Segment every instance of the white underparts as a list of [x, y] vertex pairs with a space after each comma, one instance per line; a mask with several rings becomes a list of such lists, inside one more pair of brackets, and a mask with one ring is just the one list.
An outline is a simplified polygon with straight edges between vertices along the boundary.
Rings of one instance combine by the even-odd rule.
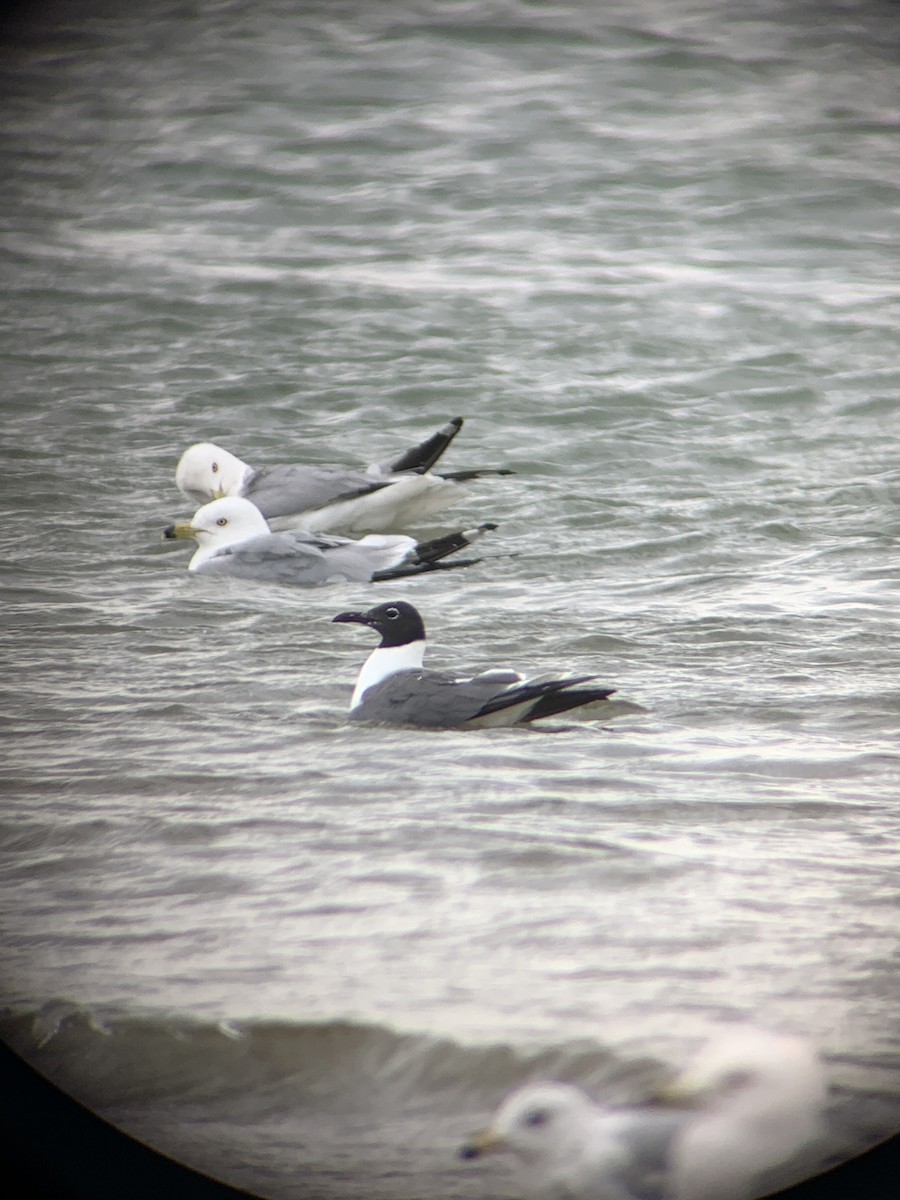
[[430, 474], [398, 477], [398, 481], [361, 496], [343, 500], [336, 500], [319, 508], [296, 514], [270, 518], [270, 527], [274, 530], [298, 528], [315, 532], [326, 532], [333, 529], [341, 529], [351, 533], [359, 533], [369, 530], [388, 530], [418, 521], [442, 509], [464, 494], [459, 484]]

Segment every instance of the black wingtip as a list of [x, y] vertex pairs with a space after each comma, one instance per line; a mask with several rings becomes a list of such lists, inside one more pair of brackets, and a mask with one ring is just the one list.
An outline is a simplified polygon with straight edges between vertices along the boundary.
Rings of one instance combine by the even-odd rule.
[[616, 688], [604, 687], [576, 687], [571, 690], [565, 690], [544, 694], [529, 711], [525, 720], [531, 721], [557, 715], [590, 704], [608, 700], [616, 692]]
[[430, 470], [451, 444], [463, 425], [463, 417], [453, 417], [448, 421], [435, 433], [421, 443], [412, 447], [384, 467], [388, 472], [397, 473], [409, 472], [424, 473]]
[[459, 550], [464, 548], [476, 541], [486, 532], [494, 530], [498, 527], [496, 523], [489, 522], [470, 529], [447, 534], [425, 542], [417, 543], [413, 552], [411, 561], [418, 563], [435, 563]]
[[482, 558], [473, 558], [469, 559], [457, 559], [449, 561], [439, 561], [402, 564], [393, 568], [374, 572], [371, 577], [371, 582], [382, 582], [389, 581], [439, 570], [450, 570], [472, 566], [481, 562]]
[[488, 476], [507, 476], [516, 474], [515, 470], [504, 468], [487, 468], [483, 469], [474, 469], [451, 472], [440, 472], [440, 478], [449, 481], [462, 483]]
[[458, 1149], [457, 1156], [464, 1161], [477, 1159], [481, 1153], [477, 1146], [467, 1142]]

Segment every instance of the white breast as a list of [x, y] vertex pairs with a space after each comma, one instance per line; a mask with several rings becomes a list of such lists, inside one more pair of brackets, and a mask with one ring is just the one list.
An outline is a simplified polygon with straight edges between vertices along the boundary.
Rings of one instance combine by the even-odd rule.
[[360, 703], [366, 690], [398, 671], [422, 668], [425, 646], [425, 640], [418, 640], [399, 647], [379, 647], [373, 651], [361, 669], [351, 701], [350, 710], [356, 708]]

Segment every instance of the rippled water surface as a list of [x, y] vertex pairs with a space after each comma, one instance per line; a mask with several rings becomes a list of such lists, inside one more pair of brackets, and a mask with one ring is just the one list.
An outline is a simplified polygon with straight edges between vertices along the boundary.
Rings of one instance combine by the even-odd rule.
[[[125, 1127], [198, 1167], [270, 1197], [505, 1198], [516, 1194], [507, 1164], [458, 1164], [452, 1149], [513, 1083], [530, 1075], [568, 1077], [615, 1101], [635, 1099], [725, 1018], [808, 1032], [822, 1046], [834, 1083], [828, 1161], [900, 1127], [897, 949], [900, 468], [897, 464], [900, 162], [896, 61], [900, 16], [894, 5], [785, 3], [294, 3], [87, 5], [18, 20], [3, 51], [4, 637], [11, 685], [5, 709], [3, 1036], [49, 1074]], [[213, 438], [250, 461], [364, 464], [389, 458], [459, 413], [467, 419], [446, 467], [513, 467], [515, 476], [482, 480], [417, 535], [497, 520], [478, 566], [390, 585], [334, 585], [309, 591], [187, 576], [185, 548], [161, 543], [161, 527], [190, 511], [173, 486], [174, 464], [188, 443]], [[457, 733], [347, 726], [346, 705], [371, 636], [330, 622], [334, 613], [401, 596], [425, 614], [432, 665], [590, 671], [618, 689], [616, 715], [585, 714], [547, 728]]]

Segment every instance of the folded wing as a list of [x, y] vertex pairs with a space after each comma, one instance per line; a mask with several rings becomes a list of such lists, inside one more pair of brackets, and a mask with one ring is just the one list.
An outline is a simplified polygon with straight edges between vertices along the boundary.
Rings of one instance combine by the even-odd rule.
[[593, 676], [529, 683], [514, 672], [493, 671], [465, 680], [450, 674], [422, 669], [396, 672], [366, 691], [358, 707], [351, 712], [351, 719], [415, 725], [434, 728], [457, 728], [470, 725], [501, 726], [527, 722], [607, 698], [615, 689], [603, 687], [583, 687]]

